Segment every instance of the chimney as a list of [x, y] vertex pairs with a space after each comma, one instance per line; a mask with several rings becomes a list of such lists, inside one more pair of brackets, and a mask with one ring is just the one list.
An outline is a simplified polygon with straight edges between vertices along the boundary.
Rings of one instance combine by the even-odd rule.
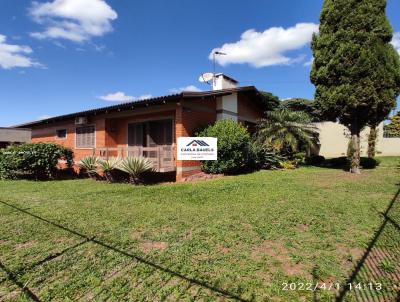
[[225, 75], [222, 73], [217, 73], [214, 78], [213, 85], [213, 90], [220, 90], [224, 89], [237, 88], [238, 84], [238, 81], [230, 77]]

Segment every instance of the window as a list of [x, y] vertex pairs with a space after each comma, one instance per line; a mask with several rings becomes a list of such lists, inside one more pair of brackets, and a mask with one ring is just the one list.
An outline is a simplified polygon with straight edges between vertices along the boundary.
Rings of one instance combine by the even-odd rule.
[[172, 145], [173, 141], [172, 127], [172, 120], [166, 120], [153, 121], [145, 122], [128, 124], [128, 146], [141, 146], [154, 147], [160, 145]]
[[67, 130], [65, 129], [60, 129], [56, 130], [56, 138], [59, 139], [66, 139], [67, 135]]
[[95, 146], [95, 127], [93, 126], [83, 126], [85, 127], [80, 127], [76, 128], [76, 148], [94, 148]]

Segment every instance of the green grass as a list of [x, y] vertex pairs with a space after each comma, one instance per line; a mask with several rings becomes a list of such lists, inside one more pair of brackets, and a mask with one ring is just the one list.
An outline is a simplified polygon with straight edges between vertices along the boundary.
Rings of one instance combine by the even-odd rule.
[[[44, 182], [20, 181], [0, 181], [0, 300], [23, 301], [37, 298], [43, 301], [58, 300], [105, 301], [206, 301], [235, 300], [310, 301], [314, 298], [331, 302], [336, 293], [332, 291], [284, 291], [283, 282], [344, 282], [351, 274], [358, 261], [385, 220], [383, 214], [399, 188], [399, 158], [382, 158], [382, 164], [377, 169], [363, 171], [362, 175], [352, 175], [341, 170], [307, 167], [292, 171], [266, 171], [203, 182], [134, 187], [127, 184], [110, 184], [88, 180], [75, 180]], [[392, 224], [400, 221], [400, 207], [396, 202], [389, 214], [392, 222], [386, 222], [377, 242], [384, 254], [394, 255], [390, 259], [375, 257], [374, 275], [370, 278], [357, 275], [355, 280], [377, 280], [384, 283], [384, 290], [389, 294], [393, 291], [392, 276], [400, 271], [397, 265], [399, 232]], [[354, 294], [350, 293], [345, 299], [351, 300]]]

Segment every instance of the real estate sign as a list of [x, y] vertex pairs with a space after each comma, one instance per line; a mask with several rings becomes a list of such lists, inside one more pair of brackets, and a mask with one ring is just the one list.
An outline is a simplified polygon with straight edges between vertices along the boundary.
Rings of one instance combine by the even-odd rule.
[[177, 144], [177, 160], [217, 160], [217, 138], [209, 137], [179, 137]]

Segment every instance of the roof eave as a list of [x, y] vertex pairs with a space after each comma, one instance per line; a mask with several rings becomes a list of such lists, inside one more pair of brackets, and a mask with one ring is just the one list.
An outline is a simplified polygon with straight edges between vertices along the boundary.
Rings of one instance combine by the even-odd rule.
[[45, 119], [21, 124], [13, 126], [11, 127], [16, 128], [25, 128], [35, 126], [44, 125], [52, 122], [56, 122], [81, 116], [87, 116], [121, 111], [126, 110], [133, 109], [137, 107], [144, 107], [150, 104], [164, 104], [168, 102], [179, 101], [183, 98], [204, 98], [212, 96], [216, 96], [215, 97], [227, 95], [238, 92], [254, 91], [255, 93], [259, 93], [255, 86], [245, 86], [241, 87], [226, 89], [209, 91], [199, 92], [193, 92], [185, 91], [180, 93], [138, 101], [119, 104], [77, 112]]

